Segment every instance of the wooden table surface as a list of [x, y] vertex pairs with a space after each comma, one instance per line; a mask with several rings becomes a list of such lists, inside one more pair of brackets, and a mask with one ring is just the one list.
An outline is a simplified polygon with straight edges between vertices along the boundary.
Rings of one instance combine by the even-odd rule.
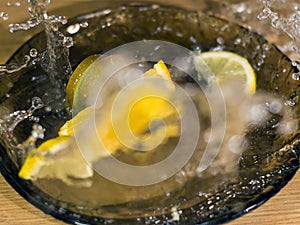
[[[270, 225], [283, 225], [287, 224], [292, 225], [300, 225], [300, 199], [299, 195], [300, 191], [299, 189], [300, 185], [300, 170], [291, 181], [276, 195], [260, 207], [253, 211], [227, 224], [230, 225], [251, 225], [255, 224]], [[27, 202], [12, 189], [6, 182], [2, 176], [0, 176], [0, 224], [11, 225], [62, 225], [64, 223], [53, 218], [45, 214]]]
[[[273, 225], [292, 224], [296, 225], [300, 224], [300, 196], [299, 198], [300, 190], [300, 170], [286, 187], [282, 189], [279, 193], [262, 206], [250, 213], [227, 224], [230, 225], [250, 225], [254, 224]], [[9, 225], [54, 225], [65, 224], [45, 214], [27, 202], [13, 190], [0, 174], [0, 225], [4, 224]], [[1, 63], [3, 63], [7, 58], [23, 41], [27, 39], [26, 35], [22, 36], [25, 33], [20, 33], [21, 37], [17, 40], [16, 36], [9, 35], [5, 34], [0, 36]], [[71, 1], [56, 1], [56, 4], [61, 5]], [[0, 27], [6, 27], [7, 24], [0, 24]], [[11, 43], [12, 37], [14, 41], [12, 46]], [[15, 19], [19, 17], [14, 13]], [[14, 7], [9, 10], [16, 10]], [[74, 0], [79, 2], [81, 0]], [[1, 33], [4, 30], [0, 30]]]

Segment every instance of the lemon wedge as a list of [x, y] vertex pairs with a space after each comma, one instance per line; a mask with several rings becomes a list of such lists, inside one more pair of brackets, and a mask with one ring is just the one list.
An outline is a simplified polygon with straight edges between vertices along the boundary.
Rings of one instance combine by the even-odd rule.
[[72, 184], [72, 180], [69, 178], [84, 179], [88, 178], [93, 175], [93, 171], [90, 165], [85, 161], [80, 152], [77, 148], [76, 143], [74, 137], [66, 136], [51, 139], [47, 141], [42, 144], [36, 149], [32, 150], [27, 157], [19, 173], [20, 177], [27, 180], [35, 180], [39, 178], [54, 178], [63, 180], [66, 184]]
[[249, 63], [247, 59], [235, 53], [224, 51], [212, 51], [210, 52], [203, 52], [201, 55], [202, 58], [216, 78], [217, 82], [221, 85], [230, 81], [236, 81], [240, 82], [245, 86], [244, 89], [247, 94], [251, 94], [255, 93], [256, 89], [256, 76], [254, 71], [252, 67]]

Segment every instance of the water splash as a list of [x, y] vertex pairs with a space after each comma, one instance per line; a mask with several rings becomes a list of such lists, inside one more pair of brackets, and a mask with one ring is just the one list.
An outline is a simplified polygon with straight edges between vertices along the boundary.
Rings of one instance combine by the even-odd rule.
[[0, 73], [9, 74], [11, 74], [21, 70], [25, 68], [29, 65], [31, 58], [30, 60], [30, 56], [26, 55], [25, 55], [22, 63], [18, 64], [19, 63], [4, 64], [0, 65]]
[[[293, 4], [293, 13], [290, 15], [286, 17], [282, 16], [279, 12], [272, 10], [272, 7], [275, 2], [273, 2], [270, 0], [261, 0], [262, 5], [263, 3], [264, 8], [262, 12], [258, 15], [258, 19], [262, 21], [268, 21], [270, 22], [272, 27], [283, 32], [288, 35], [288, 36], [293, 42], [293, 49], [294, 51], [297, 55], [298, 61], [300, 61], [300, 5], [296, 3]], [[294, 61], [292, 66], [296, 66], [300, 71], [300, 63], [296, 61]], [[293, 75], [293, 80], [298, 80], [298, 79], [300, 75], [299, 73]]]
[[0, 127], [6, 126], [5, 127], [8, 132], [13, 132], [15, 128], [18, 124], [26, 119], [30, 118], [36, 110], [41, 108], [45, 105], [39, 97], [34, 97], [32, 100], [32, 104], [30, 108], [27, 110], [19, 110], [12, 113], [2, 120], [0, 120]]
[[[59, 26], [67, 23], [66, 17], [62, 16], [48, 15], [47, 11], [47, 7], [50, 3], [50, 0], [28, 0], [28, 11], [30, 18], [26, 22], [22, 23], [10, 24], [9, 27], [10, 32], [16, 32], [22, 30], [29, 30], [39, 25], [42, 25], [46, 34], [47, 42], [47, 49], [46, 53], [42, 57], [42, 67], [48, 74], [53, 85], [53, 86], [57, 87], [57, 90], [64, 90], [64, 86], [68, 77], [72, 72], [71, 66], [69, 60], [69, 48], [73, 46], [73, 38], [64, 36], [59, 30]], [[5, 73], [13, 73], [17, 71], [21, 70], [29, 65], [30, 59], [26, 56], [24, 63], [18, 64], [5, 65], [1, 65], [0, 72]], [[29, 55], [34, 58], [38, 56], [31, 51]], [[14, 3], [10, 3], [10, 5], [18, 6], [21, 4]], [[9, 16], [4, 13], [2, 15], [3, 19]], [[66, 74], [66, 76], [60, 76], [61, 73]]]
[[40, 139], [44, 139], [44, 137], [45, 129], [39, 124], [37, 123], [32, 126], [32, 128], [31, 135], [22, 143], [17, 145], [16, 148], [16, 149], [20, 150], [18, 152], [19, 157], [17, 158], [23, 162], [24, 162], [26, 157], [30, 151], [36, 148], [36, 144], [39, 138]]
[[22, 4], [22, 3], [17, 1], [18, 2], [7, 2], [7, 6], [11, 7], [10, 6], [20, 7]]
[[[29, 150], [36, 146], [36, 140], [44, 138], [44, 129], [38, 123], [40, 119], [32, 115], [35, 111], [44, 107], [43, 101], [38, 97], [33, 97], [30, 108], [26, 110], [19, 110], [9, 114], [10, 115], [0, 115], [0, 134], [4, 141], [6, 146], [13, 150], [8, 152], [16, 165], [20, 165], [18, 161], [23, 161]], [[14, 135], [14, 131], [18, 124], [28, 119], [36, 123], [33, 125], [33, 129], [30, 135], [25, 142], [19, 143], [16, 139]]]
[[0, 18], [4, 20], [8, 20], [9, 16], [8, 17], [8, 13], [4, 12], [0, 12]]

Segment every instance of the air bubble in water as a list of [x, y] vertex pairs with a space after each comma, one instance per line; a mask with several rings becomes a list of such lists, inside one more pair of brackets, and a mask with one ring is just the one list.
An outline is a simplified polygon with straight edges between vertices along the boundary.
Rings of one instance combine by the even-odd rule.
[[244, 136], [242, 135], [234, 135], [231, 137], [230, 138], [228, 142], [228, 146], [229, 150], [235, 154], [241, 154], [244, 149], [246, 145], [245, 143], [247, 142]]
[[272, 101], [268, 104], [269, 110], [271, 113], [278, 114], [281, 112], [283, 107], [280, 101], [276, 100]]

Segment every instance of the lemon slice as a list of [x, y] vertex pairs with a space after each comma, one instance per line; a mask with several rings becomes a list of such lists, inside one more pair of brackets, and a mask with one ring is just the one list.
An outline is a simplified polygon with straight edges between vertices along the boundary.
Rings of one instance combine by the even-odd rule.
[[68, 184], [72, 184], [72, 180], [69, 178], [84, 179], [88, 178], [93, 175], [93, 171], [88, 163], [84, 159], [81, 155], [80, 151], [77, 148], [75, 140], [73, 137], [64, 136], [51, 139], [47, 141], [42, 144], [36, 149], [31, 151], [27, 157], [19, 173], [20, 177], [27, 180], [35, 180], [41, 178], [57, 178], [62, 180]]
[[71, 76], [68, 82], [66, 89], [66, 99], [69, 106], [70, 107], [72, 107], [74, 98], [74, 93], [76, 90], [80, 82], [81, 78], [85, 72], [89, 67], [99, 56], [100, 55], [94, 54], [96, 55], [92, 55], [84, 59], [77, 67]]
[[227, 82], [232, 81], [238, 81], [242, 83], [245, 87], [244, 89], [246, 93], [251, 94], [255, 93], [256, 89], [256, 76], [254, 71], [252, 67], [249, 63], [247, 59], [237, 54], [231, 52], [223, 51], [214, 51], [210, 52], [205, 52], [200, 55], [204, 61], [208, 66], [213, 74], [216, 76], [217, 82], [221, 85]]

